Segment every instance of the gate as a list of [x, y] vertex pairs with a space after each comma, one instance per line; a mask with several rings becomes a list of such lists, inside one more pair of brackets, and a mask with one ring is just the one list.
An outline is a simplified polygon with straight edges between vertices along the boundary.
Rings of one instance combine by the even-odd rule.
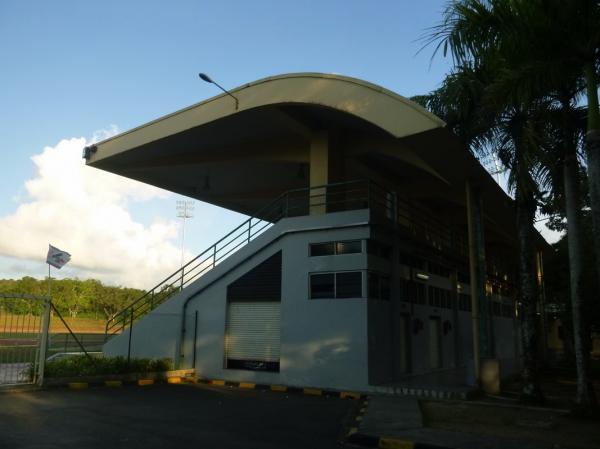
[[47, 298], [23, 294], [0, 294], [0, 386], [5, 385], [28, 384], [42, 381], [47, 341], [50, 306]]

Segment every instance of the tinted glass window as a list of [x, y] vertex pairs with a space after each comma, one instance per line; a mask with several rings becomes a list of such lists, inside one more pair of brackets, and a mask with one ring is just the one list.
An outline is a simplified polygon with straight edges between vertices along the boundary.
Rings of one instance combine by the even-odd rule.
[[336, 298], [358, 298], [362, 297], [362, 272], [343, 272], [341, 273], [336, 273]]
[[378, 274], [373, 272], [369, 272], [368, 275], [368, 296], [369, 298], [378, 299], [379, 297], [379, 276]]
[[426, 292], [425, 285], [421, 283], [415, 283], [415, 292], [414, 301], [418, 304], [425, 304], [425, 300]]
[[310, 256], [319, 256], [334, 255], [334, 242], [326, 242], [323, 243], [310, 244]]
[[334, 298], [335, 294], [334, 287], [334, 273], [328, 273], [326, 274], [312, 274], [310, 277], [310, 295], [311, 299]]
[[380, 280], [381, 282], [381, 292], [380, 290], [381, 299], [385, 300], [389, 300], [391, 296], [390, 291], [390, 278], [387, 276], [381, 276]]
[[355, 240], [353, 241], [342, 241], [336, 242], [336, 254], [344, 254], [361, 253], [362, 249], [361, 240]]

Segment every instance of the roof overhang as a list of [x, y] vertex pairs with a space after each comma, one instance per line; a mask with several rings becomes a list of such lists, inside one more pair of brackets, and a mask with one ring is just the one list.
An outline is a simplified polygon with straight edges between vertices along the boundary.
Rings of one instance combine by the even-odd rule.
[[[470, 179], [481, 189], [492, 208], [486, 208], [486, 216], [496, 228], [514, 236], [514, 214], [511, 200], [456, 137], [447, 130], [443, 121], [415, 103], [391, 91], [361, 80], [335, 75], [300, 73], [265, 78], [231, 90], [239, 105], [228, 95], [222, 94], [178, 111], [98, 143], [87, 153], [86, 164], [242, 213], [251, 214], [284, 191], [308, 186], [305, 172], [309, 159], [311, 136], [323, 128], [337, 129], [352, 144], [354, 152], [372, 165], [410, 175], [419, 182], [419, 190], [431, 189], [436, 195], [464, 206], [465, 180]], [[423, 173], [427, 174], [427, 182], [422, 181]]]

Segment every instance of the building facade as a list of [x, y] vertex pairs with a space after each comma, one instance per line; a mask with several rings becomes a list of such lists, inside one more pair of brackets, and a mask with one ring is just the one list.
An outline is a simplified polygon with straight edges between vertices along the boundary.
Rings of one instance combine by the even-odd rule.
[[260, 80], [231, 91], [237, 101], [223, 94], [85, 149], [87, 164], [249, 215], [249, 219], [112, 319], [107, 326], [106, 354], [173, 358], [180, 368], [195, 368], [199, 377], [270, 384], [380, 392], [395, 386], [420, 384], [473, 385], [482, 379], [482, 367], [491, 359], [500, 378], [519, 369], [518, 300], [515, 288], [516, 242], [513, 203], [440, 119], [397, 94], [357, 79], [321, 74], [291, 74]]

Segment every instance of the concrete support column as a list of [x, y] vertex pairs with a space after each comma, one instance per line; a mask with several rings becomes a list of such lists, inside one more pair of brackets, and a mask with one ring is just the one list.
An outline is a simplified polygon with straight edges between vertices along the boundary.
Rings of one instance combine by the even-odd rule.
[[486, 275], [483, 212], [482, 199], [479, 191], [467, 180], [466, 187], [466, 194], [469, 246], [470, 287], [472, 310], [473, 354], [475, 381], [480, 384], [482, 379], [481, 360], [492, 356], [489, 335], [489, 302], [486, 297], [485, 285]]
[[318, 215], [330, 212], [328, 206], [330, 206], [335, 210], [343, 210], [344, 205], [345, 193], [344, 188], [340, 187], [333, 189], [329, 189], [319, 186], [323, 186], [344, 180], [344, 163], [343, 152], [339, 144], [335, 138], [335, 133], [326, 130], [314, 133], [311, 139], [310, 146], [310, 175], [309, 180], [311, 189], [310, 196], [310, 215]]
[[321, 131], [314, 134], [311, 140], [310, 149], [310, 168], [309, 185], [311, 188], [309, 201], [310, 215], [326, 214], [327, 193], [326, 188], [314, 188], [328, 184], [330, 176], [329, 169], [330, 162], [329, 139], [329, 133], [326, 131]]

